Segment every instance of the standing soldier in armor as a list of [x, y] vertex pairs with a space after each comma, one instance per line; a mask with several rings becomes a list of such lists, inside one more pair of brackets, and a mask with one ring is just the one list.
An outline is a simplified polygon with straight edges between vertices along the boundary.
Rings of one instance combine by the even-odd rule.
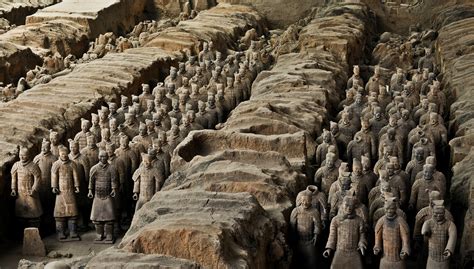
[[301, 268], [316, 268], [317, 264], [316, 257], [317, 257], [316, 250], [316, 246], [318, 237], [321, 233], [322, 229], [320, 213], [317, 209], [312, 206], [313, 202], [312, 203], [313, 196], [311, 191], [305, 190], [299, 193], [299, 204], [292, 212], [290, 218], [290, 223], [295, 239], [297, 247], [296, 252], [297, 258], [295, 259], [301, 266]]
[[43, 228], [50, 232], [54, 232], [54, 225], [53, 214], [55, 198], [51, 190], [51, 169], [55, 161], [57, 161], [57, 157], [52, 154], [50, 148], [50, 142], [44, 138], [43, 140], [41, 148], [41, 153], [36, 156], [33, 160], [34, 164], [38, 165], [41, 172], [41, 179], [39, 185], [39, 196], [43, 210], [42, 223]]
[[142, 154], [142, 165], [134, 172], [133, 177], [134, 184], [133, 193], [133, 200], [138, 201], [136, 205], [136, 211], [140, 209], [146, 202], [150, 201], [153, 196], [156, 192], [160, 191], [162, 186], [164, 182], [164, 177], [163, 173], [153, 166], [151, 158], [149, 154]]
[[[75, 194], [80, 192], [80, 180], [77, 172], [77, 168], [75, 163], [69, 159], [67, 147], [59, 146], [59, 159], [53, 165], [51, 171], [51, 182], [52, 192], [57, 195], [54, 210], [54, 216], [56, 220], [56, 227], [58, 235], [58, 240], [63, 241], [76, 240], [80, 240], [80, 239], [77, 233], [77, 218], [79, 213], [77, 207], [76, 197]], [[66, 223], [67, 221], [69, 232], [69, 239], [66, 235]]]
[[114, 198], [118, 189], [119, 185], [115, 168], [108, 163], [108, 156], [106, 151], [99, 151], [99, 163], [93, 166], [90, 171], [89, 190], [88, 197], [93, 200], [91, 215], [91, 219], [95, 226], [97, 235], [95, 241], [98, 243], [102, 242], [105, 243], [113, 243], [114, 241], [113, 228], [116, 217], [114, 205]]
[[457, 236], [457, 232], [455, 224], [450, 220], [446, 219], [444, 201], [442, 200], [433, 201], [434, 205], [432, 218], [426, 221], [423, 225], [421, 233], [428, 238], [428, 259], [426, 268], [433, 269], [449, 269], [449, 261], [455, 249]]
[[385, 205], [385, 216], [378, 220], [375, 229], [375, 245], [373, 251], [375, 256], [376, 255], [383, 251], [383, 256], [380, 262], [380, 269], [394, 269], [398, 268], [402, 269], [406, 268], [405, 260], [410, 253], [410, 243], [409, 238], [410, 234], [408, 225], [404, 218], [397, 214], [398, 206], [398, 200], [394, 197], [386, 198]]
[[69, 159], [75, 163], [79, 180], [80, 191], [78, 197], [78, 207], [80, 215], [80, 220], [81, 218], [83, 223], [79, 222], [79, 229], [88, 230], [88, 226], [90, 215], [90, 210], [92, 205], [91, 200], [87, 199], [88, 185], [90, 165], [86, 157], [80, 153], [80, 146], [79, 142], [75, 140], [69, 139], [69, 143], [70, 149]]
[[331, 266], [332, 269], [341, 268], [363, 269], [362, 259], [360, 254], [364, 255], [367, 245], [365, 233], [365, 224], [362, 218], [356, 215], [355, 208], [355, 199], [349, 196], [346, 196], [343, 201], [342, 207], [340, 213], [331, 221], [329, 237], [326, 245], [326, 249], [322, 256], [328, 258], [335, 251], [333, 260]]
[[12, 180], [11, 189], [11, 196], [16, 197], [15, 206], [15, 215], [28, 227], [39, 227], [39, 219], [43, 213], [41, 203], [39, 197], [39, 186], [41, 179], [41, 172], [38, 166], [32, 162], [29, 156], [28, 148], [21, 148], [19, 154], [20, 161], [16, 162], [11, 169], [11, 176]]

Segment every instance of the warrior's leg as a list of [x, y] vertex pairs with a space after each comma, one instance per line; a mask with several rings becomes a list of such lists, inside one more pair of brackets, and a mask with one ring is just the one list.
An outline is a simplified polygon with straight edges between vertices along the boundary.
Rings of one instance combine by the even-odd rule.
[[64, 218], [55, 218], [56, 222], [56, 230], [58, 238], [58, 240], [61, 240], [66, 239], [66, 219]]
[[77, 229], [77, 217], [72, 217], [68, 219], [69, 237], [72, 238], [78, 238]]
[[96, 231], [96, 236], [95, 241], [102, 241], [104, 238], [104, 222], [99, 222], [95, 221], [92, 223], [94, 223]]
[[105, 240], [108, 241], [113, 241], [114, 239], [114, 222], [106, 222], [105, 225]]

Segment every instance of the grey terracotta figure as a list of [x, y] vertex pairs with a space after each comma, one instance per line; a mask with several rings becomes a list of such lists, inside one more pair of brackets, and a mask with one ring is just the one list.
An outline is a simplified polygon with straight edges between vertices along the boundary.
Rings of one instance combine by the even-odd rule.
[[[53, 165], [51, 171], [51, 185], [52, 191], [56, 196], [54, 211], [54, 217], [56, 221], [56, 228], [59, 241], [79, 240], [80, 239], [77, 233], [77, 221], [79, 213], [76, 198], [76, 194], [80, 193], [80, 180], [76, 163], [70, 160], [68, 154], [68, 149], [63, 146], [59, 146], [59, 159]], [[67, 229], [69, 233], [67, 236]]]
[[43, 212], [39, 196], [41, 176], [41, 172], [38, 166], [31, 161], [28, 149], [26, 148], [20, 148], [19, 156], [20, 160], [14, 164], [11, 170], [11, 196], [16, 197], [15, 204], [15, 216], [25, 223], [28, 227], [39, 227], [39, 221]]
[[408, 225], [405, 219], [397, 214], [398, 204], [395, 197], [385, 200], [385, 216], [379, 219], [375, 227], [375, 245], [373, 249], [374, 255], [378, 255], [380, 253], [384, 253], [380, 261], [379, 269], [396, 269], [398, 268], [403, 269], [407, 267], [405, 261], [410, 254], [410, 233]]
[[448, 269], [449, 267], [450, 259], [454, 252], [457, 238], [457, 232], [456, 227], [453, 221], [447, 219], [445, 212], [444, 201], [440, 200], [434, 201], [433, 214], [432, 218], [428, 220], [423, 224], [421, 232], [423, 236], [427, 237], [428, 241], [428, 259], [426, 267], [428, 269]]
[[321, 225], [321, 219], [319, 211], [316, 208], [312, 207], [312, 192], [305, 190], [301, 192], [299, 204], [291, 213], [290, 219], [290, 223], [296, 244], [296, 254], [298, 258], [296, 260], [301, 262], [301, 268], [315, 268], [317, 265], [317, 258], [316, 248], [318, 237], [321, 233], [322, 228]]
[[340, 213], [331, 221], [329, 237], [326, 245], [326, 249], [322, 255], [328, 259], [333, 252], [334, 256], [331, 265], [331, 269], [338, 269], [342, 268], [353, 269], [364, 268], [361, 255], [365, 255], [367, 244], [365, 228], [366, 230], [365, 224], [361, 217], [357, 216], [355, 210], [355, 199], [349, 196], [346, 196], [343, 201]]
[[95, 241], [99, 243], [113, 243], [114, 241], [113, 226], [116, 219], [116, 211], [114, 207], [114, 199], [119, 187], [118, 177], [115, 168], [108, 163], [108, 156], [106, 151], [99, 151], [99, 163], [92, 167], [90, 173], [88, 198], [93, 199], [91, 215], [91, 219], [95, 226], [96, 232], [96, 236]]
[[154, 194], [160, 190], [164, 182], [164, 175], [157, 168], [152, 166], [152, 160], [148, 154], [142, 154], [142, 164], [134, 173], [132, 178], [134, 182], [133, 193], [133, 199], [137, 201], [136, 208], [135, 210], [137, 211], [147, 202], [152, 198]]
[[314, 177], [315, 185], [320, 186], [320, 190], [327, 196], [329, 195], [330, 188], [332, 184], [333, 183], [337, 180], [338, 176], [338, 170], [336, 166], [335, 167], [336, 155], [333, 153], [329, 153], [326, 155], [325, 166], [320, 167], [316, 172]]

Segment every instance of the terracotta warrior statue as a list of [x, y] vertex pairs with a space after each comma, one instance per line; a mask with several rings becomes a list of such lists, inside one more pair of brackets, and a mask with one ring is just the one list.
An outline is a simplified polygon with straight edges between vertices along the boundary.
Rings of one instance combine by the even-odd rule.
[[316, 259], [317, 256], [316, 251], [316, 247], [317, 241], [322, 229], [321, 226], [321, 219], [319, 211], [312, 206], [313, 200], [312, 193], [307, 190], [301, 192], [300, 203], [292, 212], [290, 218], [290, 223], [293, 235], [296, 242], [296, 253], [299, 257], [294, 260], [301, 261], [300, 268], [316, 268], [317, 264]]
[[27, 148], [21, 148], [19, 154], [20, 161], [16, 162], [11, 169], [11, 176], [12, 180], [11, 187], [11, 196], [16, 197], [15, 206], [15, 215], [29, 227], [38, 227], [40, 218], [43, 212], [39, 196], [39, 192], [41, 177], [41, 172], [38, 166], [31, 161], [28, 150]]
[[329, 153], [326, 155], [325, 166], [320, 167], [316, 172], [314, 178], [315, 183], [317, 186], [321, 186], [320, 188], [323, 193], [327, 196], [329, 195], [330, 188], [332, 184], [333, 183], [337, 180], [338, 176], [338, 168], [335, 166], [336, 156], [334, 153]]
[[377, 255], [382, 252], [383, 256], [380, 262], [379, 269], [392, 269], [399, 268], [403, 269], [406, 268], [405, 260], [410, 253], [410, 242], [409, 240], [410, 234], [408, 225], [404, 218], [397, 214], [398, 205], [395, 196], [385, 200], [385, 216], [379, 219], [375, 227], [375, 245], [373, 249], [374, 255]]
[[133, 193], [133, 198], [136, 202], [137, 200], [136, 209], [137, 212], [146, 202], [150, 201], [154, 194], [160, 190], [163, 184], [165, 179], [164, 174], [152, 165], [152, 161], [150, 155], [146, 154], [142, 154], [142, 164], [134, 173], [132, 178], [134, 182]]
[[96, 234], [95, 242], [113, 243], [114, 239], [113, 228], [116, 217], [114, 205], [114, 198], [119, 187], [118, 177], [115, 168], [108, 163], [108, 155], [106, 151], [99, 151], [99, 163], [92, 167], [90, 173], [88, 198], [93, 199], [91, 217], [96, 229]]
[[[80, 180], [76, 164], [68, 158], [68, 149], [63, 146], [59, 146], [59, 159], [53, 165], [51, 171], [51, 184], [52, 192], [57, 195], [54, 210], [54, 215], [56, 222], [56, 227], [58, 236], [58, 240], [63, 241], [68, 239], [71, 240], [79, 240], [79, 237], [77, 233], [77, 220], [79, 213], [76, 198], [76, 194], [80, 192]], [[69, 236], [66, 235], [66, 222], [68, 226]]]
[[440, 200], [434, 201], [433, 214], [432, 218], [428, 220], [424, 223], [421, 231], [422, 235], [428, 238], [428, 250], [429, 250], [426, 268], [433, 269], [449, 269], [449, 262], [450, 258], [454, 252], [456, 244], [457, 234], [456, 226], [452, 221], [447, 219], [445, 213], [444, 201]]
[[50, 147], [50, 143], [47, 139], [43, 139], [41, 149], [41, 153], [36, 156], [33, 160], [34, 164], [38, 165], [41, 172], [41, 179], [39, 183], [39, 196], [44, 213], [43, 217], [43, 225], [50, 226], [51, 223], [51, 230], [53, 227], [53, 214], [55, 197], [51, 192], [51, 169], [54, 163], [58, 159], [51, 152]]
[[88, 185], [89, 173], [91, 165], [89, 163], [88, 158], [81, 154], [79, 150], [79, 143], [75, 140], [69, 139], [69, 150], [70, 148], [69, 159], [75, 163], [79, 180], [80, 191], [78, 197], [78, 207], [80, 215], [80, 220], [82, 220], [82, 223], [79, 222], [79, 229], [88, 229], [88, 225], [90, 218], [90, 211], [92, 204], [88, 198], [87, 200]]
[[87, 137], [90, 133], [89, 132], [91, 125], [90, 121], [86, 119], [81, 119], [81, 131], [78, 133], [76, 135], [74, 139], [75, 140], [79, 143], [79, 146], [80, 150], [81, 150], [87, 146]]
[[365, 224], [362, 218], [356, 215], [355, 210], [355, 198], [348, 196], [346, 196], [343, 201], [340, 212], [331, 222], [329, 236], [323, 256], [327, 258], [334, 252], [334, 257], [331, 266], [332, 269], [343, 268], [352, 268], [354, 269], [363, 268], [361, 254], [365, 255], [367, 244], [365, 233]]

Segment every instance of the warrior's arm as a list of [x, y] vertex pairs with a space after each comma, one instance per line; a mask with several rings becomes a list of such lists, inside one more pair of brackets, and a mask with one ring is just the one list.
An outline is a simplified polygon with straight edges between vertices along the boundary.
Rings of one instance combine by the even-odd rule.
[[335, 218], [331, 221], [329, 235], [328, 240], [326, 245], [326, 249], [336, 250], [337, 240], [337, 231], [338, 227], [337, 218]]
[[449, 239], [448, 240], [445, 250], [449, 250], [452, 253], [454, 253], [455, 248], [456, 244], [457, 234], [457, 230], [455, 224], [451, 221], [449, 221], [450, 223], [448, 230]]

